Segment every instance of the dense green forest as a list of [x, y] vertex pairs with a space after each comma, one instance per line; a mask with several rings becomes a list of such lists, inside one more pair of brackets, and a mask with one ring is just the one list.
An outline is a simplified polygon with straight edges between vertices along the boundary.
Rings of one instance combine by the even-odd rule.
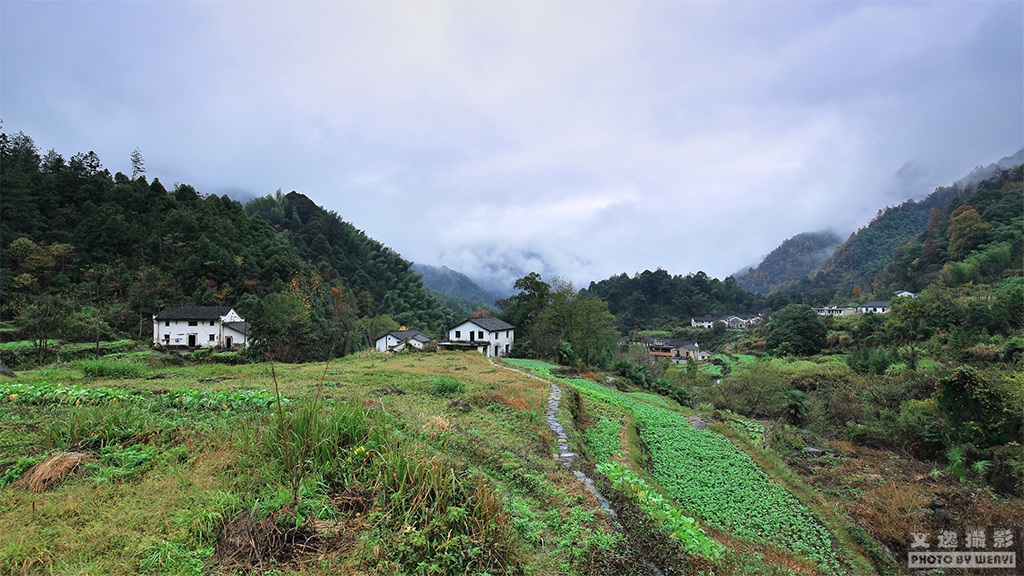
[[[95, 153], [80, 153], [66, 159], [54, 150], [41, 155], [30, 136], [0, 134], [0, 212], [0, 294], [0, 320], [14, 320], [24, 331], [56, 337], [91, 338], [98, 325], [105, 335], [126, 334], [144, 340], [151, 331], [150, 316], [165, 306], [194, 305], [230, 305], [254, 323], [258, 342], [287, 341], [291, 345], [273, 352], [291, 359], [324, 357], [331, 351], [345, 353], [369, 345], [376, 333], [406, 324], [428, 331], [439, 331], [455, 320], [455, 314], [430, 296], [406, 260], [300, 194], [273, 195], [251, 201], [247, 207], [227, 196], [205, 195], [184, 183], [168, 191], [158, 179], [147, 181], [142, 155], [133, 155], [133, 176], [106, 171]], [[259, 345], [254, 354], [272, 353]]]
[[[731, 313], [757, 313], [768, 307], [777, 306], [776, 302], [743, 289], [732, 276], [723, 281], [709, 276], [702, 272], [685, 275], [673, 275], [662, 269], [651, 271], [647, 270], [631, 277], [624, 273], [589, 285], [586, 292], [607, 302], [609, 310], [618, 320], [620, 329], [625, 332], [637, 329], [672, 329], [688, 324], [691, 316], [719, 316]], [[789, 301], [784, 298], [778, 301], [783, 305]]]
[[887, 265], [871, 284], [879, 289], [893, 289], [904, 286], [911, 290], [921, 289], [936, 282], [953, 288], [970, 284], [986, 284], [1020, 275], [1024, 254], [1024, 185], [1022, 181], [1022, 166], [1018, 165], [972, 187], [952, 199], [944, 208], [933, 208], [923, 231], [896, 249]]
[[832, 254], [842, 241], [834, 232], [824, 231], [799, 234], [786, 240], [778, 247], [771, 252], [755, 267], [735, 275], [736, 280], [744, 289], [763, 294], [769, 294], [791, 283], [798, 282], [812, 273]]
[[919, 201], [909, 200], [897, 206], [892, 206], [879, 211], [875, 218], [866, 226], [851, 235], [812, 275], [812, 279], [804, 279], [799, 283], [791, 284], [789, 288], [803, 291], [828, 288], [838, 295], [849, 295], [855, 286], [867, 291], [872, 281], [892, 259], [894, 250], [903, 243], [913, 238], [924, 230], [934, 209], [944, 209], [954, 198], [965, 192], [961, 187], [955, 186], [937, 188], [932, 194]]

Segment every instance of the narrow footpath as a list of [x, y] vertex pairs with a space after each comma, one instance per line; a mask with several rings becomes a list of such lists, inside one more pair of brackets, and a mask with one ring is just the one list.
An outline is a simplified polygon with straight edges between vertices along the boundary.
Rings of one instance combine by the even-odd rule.
[[570, 450], [568, 439], [563, 426], [557, 419], [558, 412], [563, 392], [561, 388], [555, 383], [536, 376], [527, 372], [497, 363], [490, 359], [491, 365], [515, 372], [521, 375], [544, 382], [550, 386], [551, 392], [549, 396], [546, 417], [549, 426], [556, 436], [557, 445], [556, 452], [552, 455], [563, 467], [572, 472], [574, 476], [578, 479], [597, 500], [601, 506], [613, 519], [617, 519], [617, 515], [610, 502], [598, 490], [593, 480], [581, 470], [572, 468], [573, 460], [578, 455]]
[[[528, 372], [497, 363], [493, 359], [488, 358], [492, 365], [515, 372], [526, 377], [542, 381], [550, 386], [551, 391], [548, 402], [546, 417], [549, 426], [555, 434], [557, 439], [557, 448], [553, 456], [561, 465], [571, 472], [587, 489], [591, 493], [613, 520], [619, 521], [618, 515], [607, 498], [598, 491], [593, 479], [580, 470], [571, 468], [577, 454], [571, 451], [563, 425], [557, 420], [557, 416], [563, 392], [561, 387], [551, 381], [543, 379]], [[653, 562], [645, 557], [644, 561], [650, 569], [653, 576], [664, 576], [664, 572]]]

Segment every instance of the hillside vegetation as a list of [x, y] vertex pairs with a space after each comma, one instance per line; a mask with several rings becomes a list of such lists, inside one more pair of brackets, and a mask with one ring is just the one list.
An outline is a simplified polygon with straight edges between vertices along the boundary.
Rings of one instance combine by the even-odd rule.
[[703, 272], [685, 275], [673, 275], [662, 269], [652, 271], [646, 270], [631, 277], [624, 273], [598, 282], [591, 282], [585, 292], [607, 302], [609, 311], [617, 317], [621, 331], [626, 332], [637, 329], [674, 328], [689, 322], [689, 317], [755, 312], [763, 310], [766, 305], [766, 299], [744, 289], [731, 277], [721, 280], [709, 277]]
[[[29, 136], [18, 134], [0, 134], [0, 212], [0, 291], [6, 296], [0, 304], [0, 320], [10, 320], [30, 311], [24, 321], [78, 314], [80, 323], [94, 328], [98, 322], [108, 335], [129, 334], [138, 339], [150, 331], [149, 318], [165, 306], [198, 305], [231, 305], [257, 326], [257, 339], [287, 338], [293, 345], [277, 352], [295, 360], [325, 358], [331, 353], [346, 353], [369, 346], [379, 333], [406, 324], [428, 332], [441, 332], [458, 317], [429, 294], [420, 278], [398, 254], [298, 193], [268, 195], [243, 205], [225, 196], [205, 195], [184, 183], [167, 190], [159, 180], [148, 181], [140, 158], [131, 177], [104, 169], [95, 153], [76, 154], [67, 160], [53, 149], [42, 156]], [[55, 326], [48, 337], [92, 338], [74, 325]]]
[[834, 232], [816, 232], [799, 234], [786, 240], [770, 253], [755, 267], [734, 275], [738, 284], [745, 289], [762, 294], [768, 294], [793, 283], [798, 283], [817, 269], [835, 250], [841, 244], [841, 240]]

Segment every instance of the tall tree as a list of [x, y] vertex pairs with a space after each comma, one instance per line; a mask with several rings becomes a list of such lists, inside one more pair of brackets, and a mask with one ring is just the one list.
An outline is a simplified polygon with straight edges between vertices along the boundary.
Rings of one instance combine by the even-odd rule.
[[827, 329], [820, 316], [816, 314], [811, 307], [794, 304], [790, 304], [779, 314], [770, 321], [767, 327], [766, 345], [768, 349], [783, 355], [811, 355], [819, 353], [824, 346]]
[[139, 149], [135, 148], [131, 154], [132, 174], [132, 181], [144, 175], [146, 171], [144, 163], [144, 159]]

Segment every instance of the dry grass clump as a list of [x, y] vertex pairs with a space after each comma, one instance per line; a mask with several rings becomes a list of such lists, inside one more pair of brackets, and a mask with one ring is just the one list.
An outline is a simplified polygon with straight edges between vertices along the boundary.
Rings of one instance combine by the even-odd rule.
[[478, 395], [486, 403], [493, 403], [505, 406], [517, 411], [522, 411], [529, 410], [530, 406], [527, 400], [521, 395], [514, 393], [510, 395], [497, 391], [488, 391]]
[[57, 486], [72, 474], [80, 473], [83, 469], [85, 462], [95, 458], [85, 453], [75, 452], [60, 452], [27, 470], [13, 485], [36, 493], [44, 492]]
[[431, 417], [426, 421], [425, 426], [428, 435], [431, 439], [435, 440], [444, 434], [452, 431], [453, 425], [450, 418], [443, 415], [436, 415]]

